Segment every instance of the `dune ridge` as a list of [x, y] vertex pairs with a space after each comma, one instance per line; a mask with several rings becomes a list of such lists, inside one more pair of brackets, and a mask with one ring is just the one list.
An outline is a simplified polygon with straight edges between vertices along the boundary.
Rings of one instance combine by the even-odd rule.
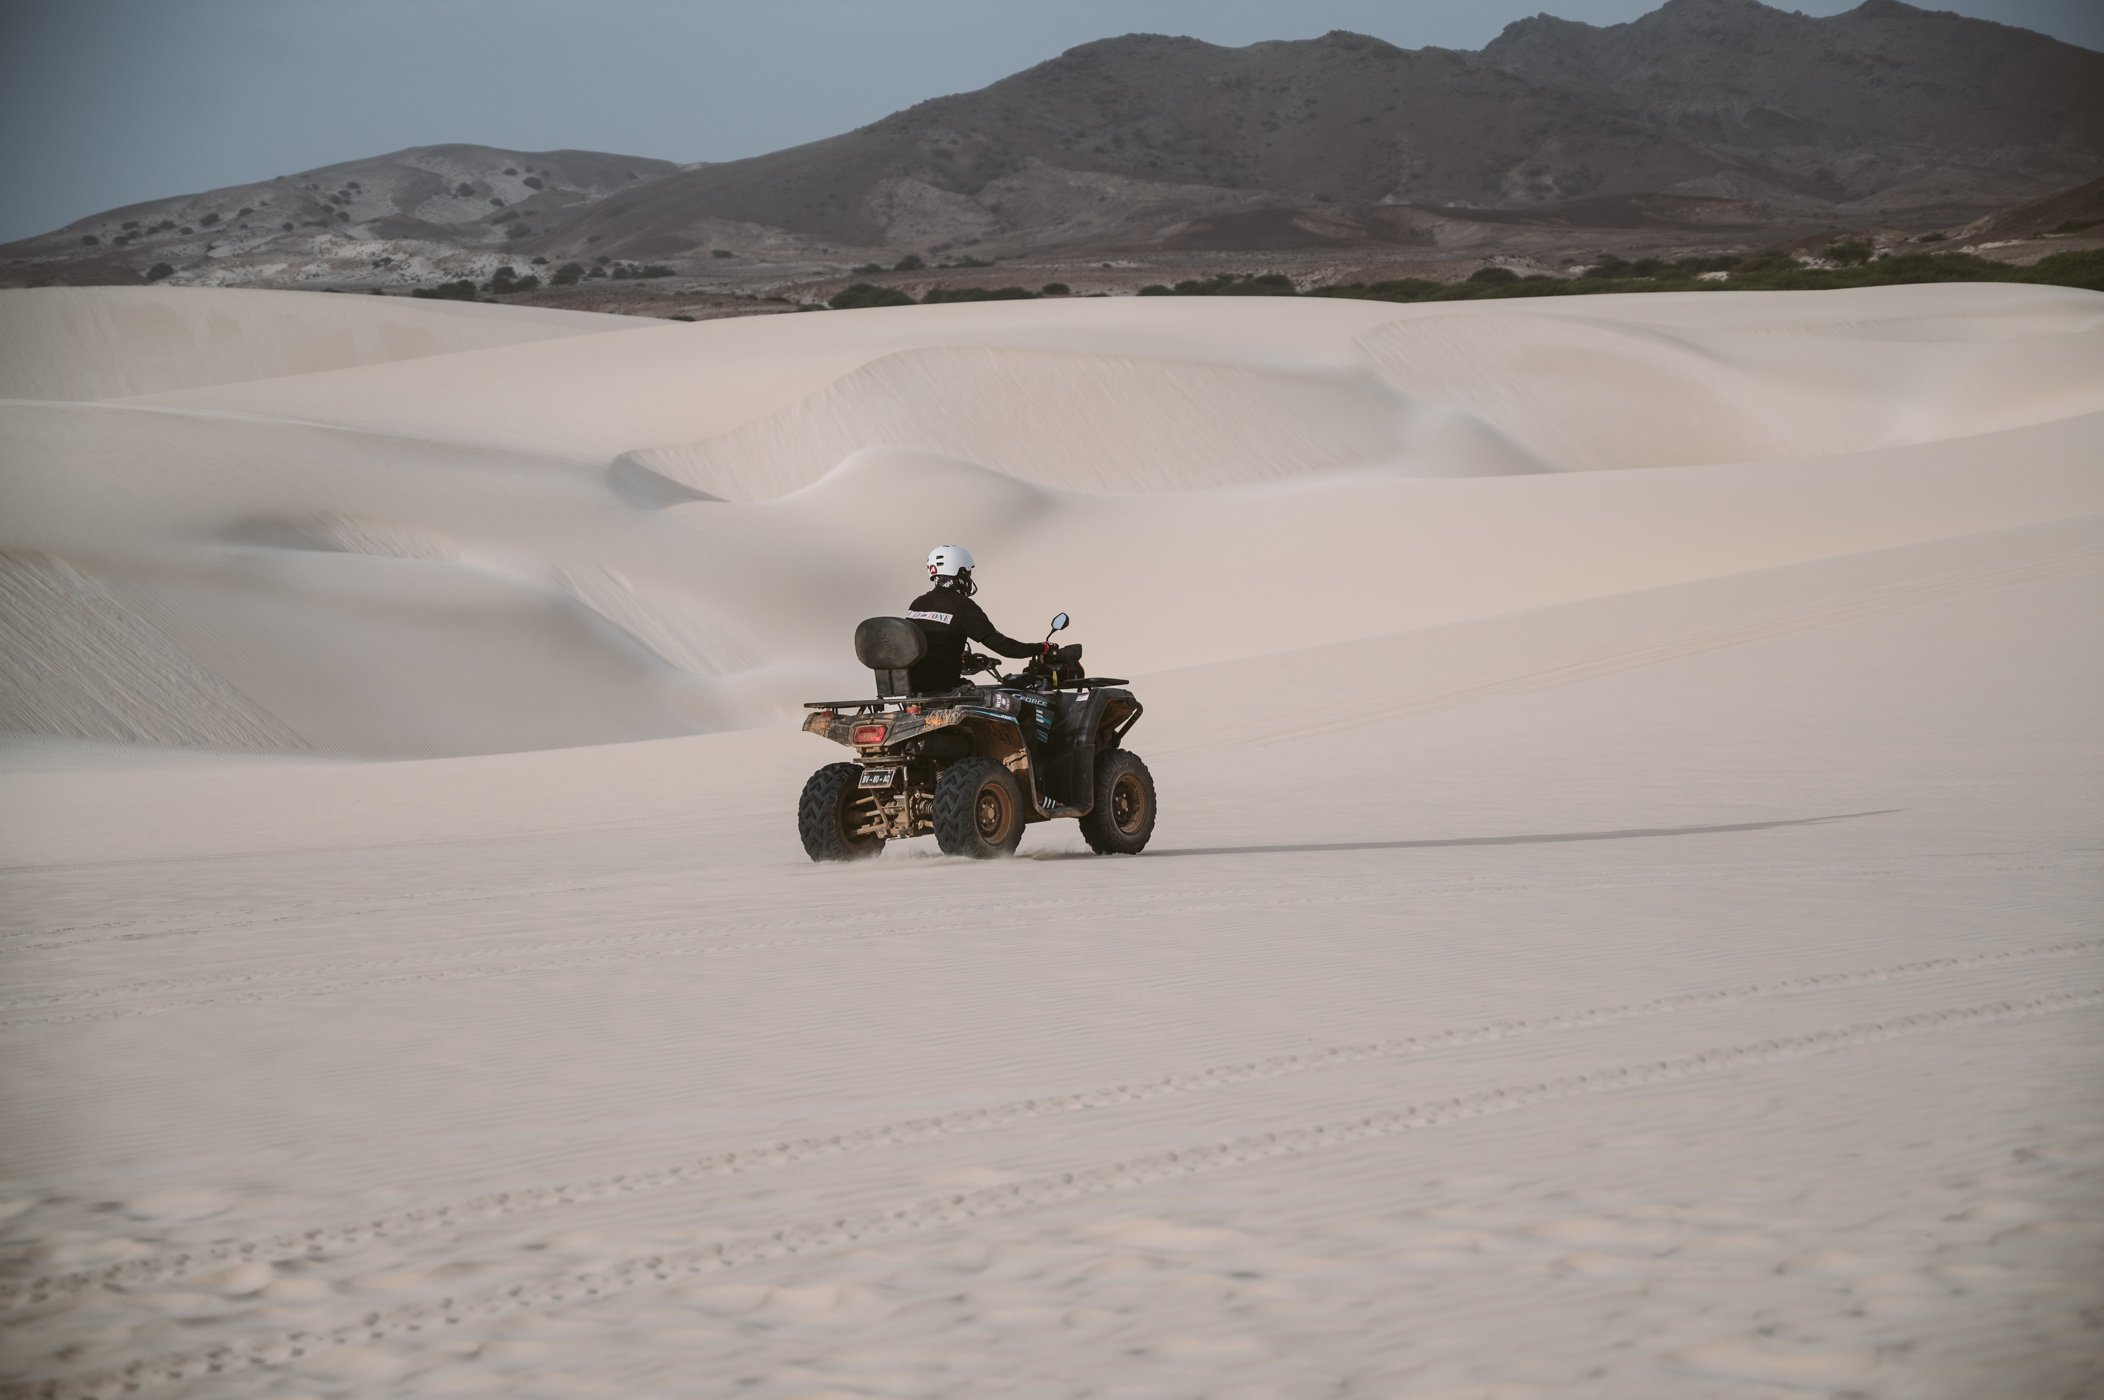
[[[1333, 640], [1577, 596], [1703, 574], [1707, 550], [1736, 569], [2098, 509], [2096, 481], [2079, 461], [2104, 405], [2104, 319], [2086, 293], [1966, 285], [1752, 298], [1626, 297], [1532, 310], [1329, 303], [964, 306], [607, 331], [607, 318], [468, 314], [322, 298], [306, 359], [248, 362], [194, 351], [216, 323], [225, 346], [291, 315], [277, 294], [78, 291], [86, 316], [70, 359], [137, 368], [191, 356], [219, 381], [96, 405], [19, 401], [0, 408], [12, 444], [6, 548], [94, 562], [108, 578], [149, 569], [212, 582], [205, 591], [164, 590], [167, 636], [209, 638], [218, 670], [264, 675], [273, 649], [304, 646], [284, 609], [218, 603], [262, 584], [355, 609], [371, 664], [333, 669], [329, 695], [282, 694], [272, 733], [317, 732], [306, 710], [342, 708], [339, 686], [409, 689], [369, 700], [416, 731], [425, 696], [502, 695], [428, 659], [432, 620], [498, 604], [612, 627], [539, 686], [543, 736], [690, 732], [696, 714], [762, 716], [795, 704], [798, 686], [852, 683], [835, 639], [859, 616], [899, 605], [868, 582], [914, 577], [902, 531], [973, 539], [1002, 559], [1013, 609], [1080, 605], [1119, 647], [1139, 642], [1163, 607], [1182, 617], [1163, 662], [1263, 653], [1318, 596]], [[518, 727], [449, 702], [433, 712], [452, 739], [405, 733], [399, 753], [441, 751], [477, 726], [513, 744]], [[1215, 545], [1205, 563], [1132, 563], [1185, 536]], [[69, 297], [37, 292], [14, 345], [24, 345]], [[600, 717], [613, 693], [650, 697], [629, 723], [610, 732]], [[1812, 475], [1825, 519], [1792, 518]], [[659, 664], [716, 686], [705, 705]], [[147, 343], [128, 358], [109, 339], [119, 325]], [[167, 732], [217, 732], [176, 714]], [[355, 568], [347, 556], [423, 562]], [[1905, 476], [1934, 488], [1882, 495]], [[1624, 490], [1607, 478], [1664, 472]]]

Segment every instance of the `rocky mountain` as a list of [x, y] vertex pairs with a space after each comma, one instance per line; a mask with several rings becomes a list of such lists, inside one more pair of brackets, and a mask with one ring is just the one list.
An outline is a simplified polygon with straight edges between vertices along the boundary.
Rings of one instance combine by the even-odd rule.
[[2064, 236], [2104, 234], [2104, 177], [2075, 188], [2015, 206], [1980, 219], [1958, 231], [1954, 237], [1974, 245], [2023, 241]]
[[586, 210], [564, 236], [600, 234], [605, 248], [637, 257], [673, 256], [724, 238], [726, 224], [788, 230], [855, 248], [969, 249], [1204, 242], [1219, 247], [1314, 241], [1382, 228], [1408, 242], [1407, 204], [1526, 206], [1587, 193], [1635, 194], [1726, 169], [1715, 157], [1649, 127], [1448, 50], [1405, 50], [1362, 36], [1334, 32], [1317, 40], [1222, 48], [1188, 38], [1136, 35], [1089, 44], [977, 92], [925, 102], [859, 130], [800, 148], [674, 174], [622, 200]]
[[1314, 249], [1535, 249], [1574, 230], [1646, 229], [1758, 241], [1845, 223], [1945, 227], [2104, 173], [2104, 56], [2027, 31], [1879, 0], [1816, 19], [1747, 0], [1670, 0], [1635, 22], [1601, 28], [1542, 16], [1513, 24], [1481, 53], [1403, 49], [1353, 33], [1227, 49], [1191, 39], [1139, 34], [1087, 44], [976, 92], [934, 99], [832, 139], [739, 161], [685, 167], [618, 156], [430, 147], [200, 196], [133, 206], [0, 250], [0, 281], [133, 280], [165, 261], [180, 281], [401, 282], [516, 259], [653, 261], [695, 272], [875, 259]]
[[135, 280], [161, 262], [212, 282], [215, 268], [239, 269], [237, 280], [256, 280], [259, 267], [285, 280], [299, 280], [299, 271], [319, 269], [324, 279], [343, 260], [427, 261], [460, 251], [503, 250], [570, 217], [578, 207], [680, 169], [668, 161], [584, 151], [523, 152], [468, 145], [424, 146], [253, 183], [135, 204], [77, 221], [50, 234], [0, 247], [0, 259], [54, 282], [99, 283]]
[[2094, 177], [2104, 165], [2104, 55], [2018, 28], [1882, 0], [1819, 19], [1746, 0], [1668, 0], [1661, 8], [1630, 23], [1603, 28], [1542, 16], [1512, 24], [1481, 53], [1484, 62], [1700, 147], [1803, 198], [1884, 208], [2007, 201]]

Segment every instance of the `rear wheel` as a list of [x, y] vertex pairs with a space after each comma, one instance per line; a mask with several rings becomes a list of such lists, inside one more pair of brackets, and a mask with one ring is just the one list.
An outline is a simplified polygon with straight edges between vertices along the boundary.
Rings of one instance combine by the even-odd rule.
[[1012, 773], [1000, 763], [977, 756], [951, 764], [936, 784], [932, 817], [938, 846], [945, 854], [987, 859], [1012, 855], [1019, 843], [1024, 822], [1019, 788]]
[[862, 769], [857, 763], [834, 763], [817, 770], [806, 783], [799, 803], [798, 828], [805, 850], [813, 861], [845, 861], [878, 855], [885, 843], [883, 835], [858, 833], [878, 815], [874, 798], [863, 796], [858, 786]]
[[1080, 828], [1091, 849], [1100, 854], [1137, 854], [1148, 844], [1156, 819], [1156, 794], [1150, 772], [1136, 754], [1116, 748], [1101, 756], [1097, 765], [1094, 804], [1089, 814], [1079, 819]]

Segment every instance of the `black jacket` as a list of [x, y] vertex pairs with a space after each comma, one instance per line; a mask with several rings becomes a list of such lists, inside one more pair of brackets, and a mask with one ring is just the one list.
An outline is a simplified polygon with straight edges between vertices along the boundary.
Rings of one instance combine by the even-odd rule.
[[927, 640], [927, 654], [909, 670], [909, 681], [914, 694], [937, 694], [954, 689], [962, 683], [961, 665], [967, 639], [1004, 657], [1019, 659], [1033, 657], [1041, 651], [1041, 644], [1016, 641], [1000, 633], [973, 599], [958, 588], [938, 584], [912, 602], [906, 615], [919, 626]]

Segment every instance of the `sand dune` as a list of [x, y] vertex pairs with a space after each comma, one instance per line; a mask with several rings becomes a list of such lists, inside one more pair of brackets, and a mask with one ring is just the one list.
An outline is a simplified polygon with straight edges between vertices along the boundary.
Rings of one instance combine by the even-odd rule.
[[[2034, 287], [1964, 286], [1449, 305], [1160, 298], [947, 306], [674, 325], [352, 297], [149, 289], [0, 293], [0, 693], [6, 988], [0, 997], [0, 1366], [7, 1395], [843, 1395], [2066, 1396], [2094, 1389], [2100, 1027], [2098, 694], [2104, 690], [2104, 296]], [[938, 539], [969, 544], [994, 618], [1021, 635], [1064, 608], [1097, 667], [1136, 677], [1165, 816], [1146, 856], [1087, 858], [1070, 823], [1031, 827], [1019, 861], [981, 865], [902, 846], [854, 868], [805, 862], [788, 820], [802, 777], [835, 751], [794, 729], [798, 701], [865, 688], [845, 641], [857, 619], [903, 606]]]
[[73, 288], [11, 291], [0, 327], [0, 398], [87, 400], [158, 393], [318, 372], [625, 328], [624, 319], [510, 306], [486, 310], [443, 301], [394, 299], [378, 306], [345, 298], [318, 304], [309, 293], [267, 291], [203, 298], [186, 289], [106, 287], [82, 298]]
[[[1580, 311], [1294, 304], [1036, 304], [601, 331], [608, 318], [497, 320], [579, 333], [92, 403], [0, 405], [14, 451], [2, 546], [72, 561], [114, 589], [151, 594], [168, 644], [246, 696], [271, 691], [272, 731], [328, 753], [407, 756], [668, 735], [749, 722], [855, 680], [837, 638], [914, 578], [902, 537], [968, 537], [990, 546], [1013, 628], [1063, 607], [1092, 617], [1096, 640], [1172, 667], [1363, 635], [2104, 508], [2089, 460], [2104, 384], [2094, 372], [2104, 323], [2085, 296], [2024, 287], [1892, 288], [1886, 296], [1733, 298], [1686, 325], [1713, 298], [1594, 298]], [[361, 640], [354, 661], [311, 663], [320, 686], [272, 681], [288, 653], [343, 653], [335, 626], [304, 627], [307, 608], [343, 611]], [[514, 661], [467, 673], [432, 658], [470, 635], [524, 637]], [[104, 718], [68, 725], [55, 694], [14, 728], [106, 738]], [[514, 724], [511, 685], [535, 671], [536, 721]], [[237, 325], [260, 317], [237, 293], [197, 293]], [[377, 334], [426, 308], [371, 307]], [[1207, 541], [1204, 551], [1154, 550], [1163, 537]], [[571, 640], [533, 661], [544, 628]], [[1636, 479], [1561, 483], [1567, 472]]]

